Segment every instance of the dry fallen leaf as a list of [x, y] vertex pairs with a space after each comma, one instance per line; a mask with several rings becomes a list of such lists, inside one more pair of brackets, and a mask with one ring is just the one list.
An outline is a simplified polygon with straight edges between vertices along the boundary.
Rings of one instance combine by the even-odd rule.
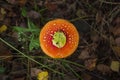
[[5, 43], [4, 45], [1, 41], [0, 44], [0, 60], [10, 61], [13, 57], [13, 55], [12, 55], [10, 50], [6, 48], [8, 47], [5, 46]]
[[4, 15], [6, 14], [6, 12], [4, 8], [1, 8], [1, 14]]
[[111, 71], [109, 66], [102, 64], [98, 64], [97, 66], [97, 70], [103, 73], [103, 74], [108, 73]]
[[76, 15], [79, 17], [83, 17], [81, 16], [85, 17], [86, 15], [85, 11], [81, 9], [78, 9], [76, 13]]
[[0, 8], [0, 21], [4, 21], [6, 13], [6, 10], [4, 8]]
[[0, 60], [3, 60], [8, 61], [12, 60], [13, 56], [9, 50], [5, 51], [4, 53], [0, 53]]
[[25, 5], [25, 2], [26, 4], [27, 0], [6, 0], [9, 2], [7, 3], [14, 4]]
[[26, 4], [27, 0], [18, 0], [18, 4], [22, 5], [21, 6]]
[[[72, 72], [68, 72], [70, 73], [65, 73], [64, 80], [78, 80], [80, 79], [76, 78], [75, 74], [74, 76]], [[55, 80], [59, 79], [58, 78], [57, 75]]]
[[110, 67], [113, 71], [118, 72], [119, 72], [120, 65], [119, 61], [112, 61]]
[[16, 78], [13, 80], [25, 80], [25, 77], [20, 77], [22, 78]]
[[116, 37], [115, 41], [113, 37], [110, 37], [110, 41], [111, 47], [113, 51], [116, 55], [120, 57], [120, 49], [119, 42], [120, 38], [117, 39]]
[[116, 25], [120, 25], [120, 16], [119, 16], [114, 19], [113, 20], [113, 24]]
[[90, 52], [88, 48], [87, 48], [83, 50], [82, 50], [79, 56], [78, 57], [78, 58], [83, 60], [89, 58], [91, 56], [89, 54]]
[[83, 80], [91, 80], [92, 78], [93, 77], [85, 73], [82, 73], [81, 76]]
[[89, 59], [84, 61], [86, 62], [84, 63], [86, 68], [91, 71], [95, 69], [96, 65], [96, 63], [97, 59], [95, 57], [94, 59]]
[[58, 7], [57, 4], [56, 4], [52, 2], [46, 1], [45, 6], [46, 6], [48, 10], [53, 11], [55, 11], [57, 8]]
[[16, 4], [16, 0], [7, 0], [8, 3], [12, 4]]
[[36, 4], [39, 6], [43, 6], [43, 1], [40, 1]]
[[3, 20], [3, 24], [7, 25], [5, 26], [10, 26], [11, 22], [11, 19], [10, 18], [6, 18]]
[[119, 37], [115, 39], [115, 41], [116, 45], [120, 47], [120, 37]]
[[32, 77], [37, 76], [41, 71], [42, 73], [42, 70], [37, 68], [31, 68], [31, 75]]
[[119, 36], [120, 34], [120, 25], [116, 25], [112, 30], [112, 32], [114, 35], [115, 36]]
[[27, 16], [31, 18], [36, 19], [40, 17], [40, 14], [37, 12], [32, 10], [28, 12], [27, 15]]
[[93, 31], [90, 32], [90, 37], [93, 42], [96, 42], [100, 40], [100, 38], [97, 32]]
[[3, 16], [0, 12], [0, 20], [1, 22], [4, 18], [4, 14]]
[[1, 33], [7, 30], [7, 26], [6, 25], [2, 25], [0, 28], [0, 33]]
[[7, 16], [10, 17], [16, 17], [18, 15], [13, 11], [9, 11], [11, 12], [8, 12]]
[[6, 74], [0, 74], [0, 80], [7, 80], [5, 79], [9, 76]]
[[38, 74], [38, 80], [48, 80], [48, 72], [47, 71], [43, 71], [39, 73]]
[[120, 47], [118, 46], [112, 46], [113, 51], [117, 54], [115, 55], [118, 55], [120, 58]]
[[96, 23], [100, 23], [101, 22], [103, 18], [102, 13], [101, 11], [98, 11], [96, 15]]

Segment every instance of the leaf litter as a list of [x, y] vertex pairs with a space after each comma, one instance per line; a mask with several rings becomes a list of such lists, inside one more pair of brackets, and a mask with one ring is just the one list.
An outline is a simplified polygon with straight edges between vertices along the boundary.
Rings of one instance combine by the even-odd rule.
[[[0, 67], [2, 74], [0, 74], [0, 78], [3, 80], [32, 80], [41, 79], [41, 78], [46, 80], [50, 79], [51, 80], [66, 80], [64, 79], [71, 80], [77, 80], [81, 79], [86, 80], [96, 80], [96, 78], [99, 80], [110, 80], [108, 79], [115, 80], [119, 80], [120, 65], [119, 60], [120, 62], [120, 24], [119, 5], [114, 3], [119, 3], [115, 0], [109, 1], [110, 2], [104, 1], [102, 2], [98, 0], [94, 1], [84, 0], [43, 0], [18, 0], [20, 1], [14, 0], [1, 0], [0, 3], [0, 38], [4, 39], [7, 42], [13, 45], [19, 50], [30, 56], [32, 58], [43, 64], [48, 66], [56, 71], [59, 71], [63, 73], [68, 72], [70, 75], [62, 75], [62, 76], [53, 72], [52, 72], [48, 69], [44, 68], [44, 67], [32, 62], [23, 56], [20, 55], [13, 49], [4, 44], [1, 45], [4, 42], [0, 42], [0, 53], [0, 57], [3, 56], [0, 59]], [[39, 34], [39, 32], [42, 28], [44, 24], [50, 20], [56, 18], [63, 18], [68, 20], [72, 22], [77, 28], [79, 32], [80, 36], [80, 42], [78, 48], [75, 53], [71, 56], [65, 59], [74, 62], [73, 64], [68, 64], [67, 62], [68, 66], [72, 69], [65, 69], [65, 65], [63, 63], [53, 59], [51, 59], [44, 55], [40, 48], [39, 43], [37, 38]], [[82, 68], [77, 66], [80, 65], [84, 65], [85, 70]], [[71, 74], [75, 77], [71, 79]], [[16, 25], [16, 31], [14, 28]], [[80, 79], [78, 75], [82, 77]]]

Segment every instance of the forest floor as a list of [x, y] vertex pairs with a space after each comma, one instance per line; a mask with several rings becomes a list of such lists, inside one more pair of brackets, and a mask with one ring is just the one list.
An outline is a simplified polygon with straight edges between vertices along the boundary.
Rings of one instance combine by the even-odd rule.
[[[120, 0], [0, 0], [0, 80], [120, 80]], [[44, 54], [39, 45], [39, 34], [41, 29], [47, 22], [56, 18], [60, 18], [65, 19], [69, 21], [75, 25], [80, 35], [80, 39], [78, 47], [76, 51], [70, 56], [66, 58], [62, 59], [55, 59], [51, 58]]]

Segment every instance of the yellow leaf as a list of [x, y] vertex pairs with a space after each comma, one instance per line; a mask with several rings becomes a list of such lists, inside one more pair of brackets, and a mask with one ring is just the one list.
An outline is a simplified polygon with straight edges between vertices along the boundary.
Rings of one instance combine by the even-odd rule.
[[115, 52], [116, 52], [119, 57], [120, 57], [120, 47], [118, 46], [114, 46], [112, 47]]
[[119, 72], [120, 63], [117, 61], [112, 61], [110, 68], [114, 71], [117, 72]]
[[2, 25], [0, 28], [0, 33], [1, 33], [7, 30], [7, 26], [6, 25]]
[[38, 80], [48, 80], [48, 72], [47, 71], [43, 71], [39, 73], [38, 74]]
[[4, 8], [1, 8], [1, 14], [4, 15], [6, 14], [6, 12]]

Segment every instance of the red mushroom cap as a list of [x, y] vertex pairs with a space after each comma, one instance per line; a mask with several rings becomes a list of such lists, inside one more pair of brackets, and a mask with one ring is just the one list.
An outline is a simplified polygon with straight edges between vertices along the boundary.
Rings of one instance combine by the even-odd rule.
[[64, 58], [71, 55], [76, 49], [78, 45], [79, 41], [79, 34], [77, 30], [74, 25], [66, 20], [62, 19], [54, 19], [56, 20], [49, 21], [42, 29], [40, 33], [40, 37], [39, 37], [41, 49], [42, 49], [44, 53], [53, 58]]

